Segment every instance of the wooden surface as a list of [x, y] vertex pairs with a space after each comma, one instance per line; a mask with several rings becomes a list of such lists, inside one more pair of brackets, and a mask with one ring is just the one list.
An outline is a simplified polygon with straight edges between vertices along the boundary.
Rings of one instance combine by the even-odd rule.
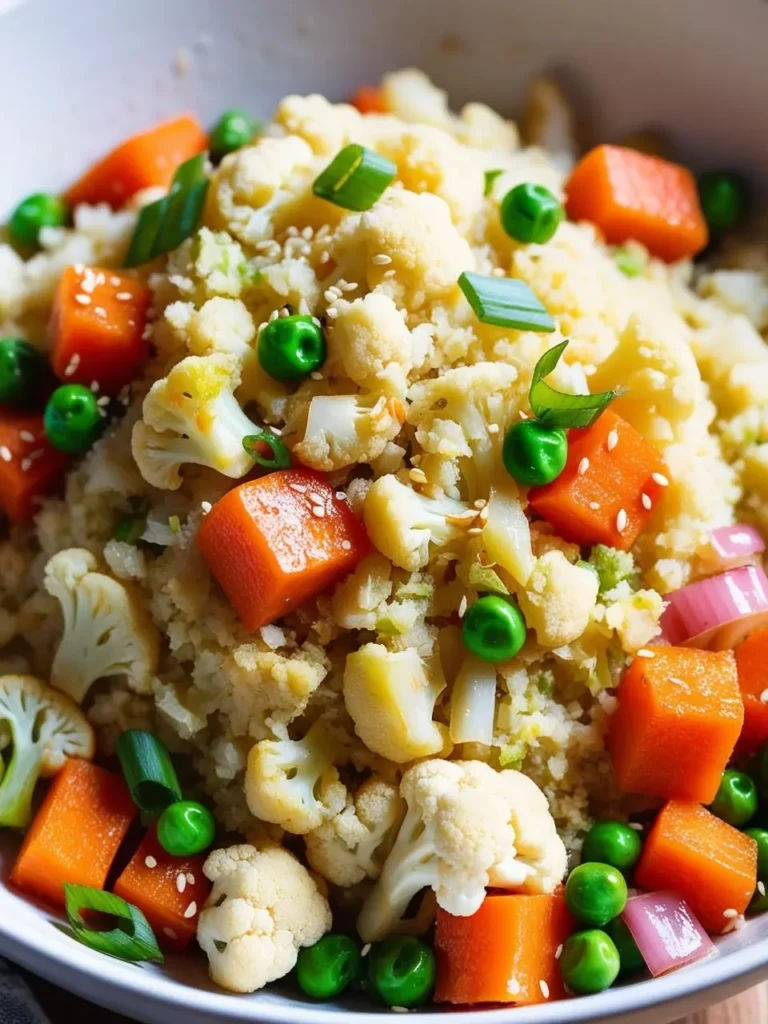
[[[674, 1024], [768, 1024], [768, 982], [732, 999], [679, 1021]], [[37, 979], [29, 978], [30, 982], [53, 1024], [71, 1024], [75, 1021], [79, 1024], [130, 1024], [126, 1019], [89, 1005]]]

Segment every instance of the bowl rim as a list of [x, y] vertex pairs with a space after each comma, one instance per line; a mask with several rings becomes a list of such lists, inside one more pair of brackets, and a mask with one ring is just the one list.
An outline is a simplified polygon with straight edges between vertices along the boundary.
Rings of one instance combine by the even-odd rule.
[[[390, 1009], [368, 1011], [327, 1008], [299, 1002], [261, 1002], [257, 996], [234, 998], [230, 992], [203, 989], [172, 979], [160, 972], [135, 972], [135, 965], [112, 959], [108, 978], [100, 967], [102, 954], [83, 958], [81, 945], [75, 939], [52, 954], [46, 947], [45, 929], [25, 926], [23, 932], [14, 931], [12, 920], [0, 920], [0, 954], [66, 989], [71, 971], [83, 981], [99, 982], [90, 997], [99, 1002], [99, 989], [105, 987], [114, 994], [141, 995], [142, 1005], [155, 1011], [184, 1010], [222, 1020], [266, 1024], [328, 1024], [341, 1018], [361, 1024], [369, 1020], [393, 1019]], [[467, 1024], [554, 1024], [558, 1020], [567, 1020], [568, 1024], [587, 1024], [608, 1018], [623, 1017], [676, 1001], [698, 997], [712, 989], [768, 967], [768, 936], [723, 955], [719, 954], [658, 978], [632, 982], [596, 995], [526, 1007], [503, 1007], [495, 1009], [450, 1010], [452, 1020]], [[407, 1018], [415, 1024], [434, 1024], [439, 1011], [411, 1011]], [[558, 1017], [556, 1007], [568, 1006], [567, 1018]], [[57, 917], [48, 916], [45, 923], [55, 927]], [[0, 889], [9, 889], [1, 881]]]

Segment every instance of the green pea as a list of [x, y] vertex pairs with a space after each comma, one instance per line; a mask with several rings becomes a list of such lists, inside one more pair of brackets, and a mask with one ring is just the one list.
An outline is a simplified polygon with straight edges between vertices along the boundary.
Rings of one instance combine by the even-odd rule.
[[616, 917], [602, 929], [612, 940], [619, 954], [620, 960], [620, 974], [625, 975], [633, 974], [645, 968], [645, 961], [628, 927], [622, 917]]
[[125, 513], [119, 517], [115, 527], [113, 536], [115, 540], [132, 545], [136, 545], [145, 531], [147, 522], [147, 515], [139, 513]]
[[206, 807], [194, 801], [182, 800], [171, 804], [164, 810], [158, 821], [157, 828], [157, 838], [164, 850], [173, 856], [181, 857], [194, 855], [202, 852], [213, 844], [216, 833], [215, 822], [211, 813]]
[[502, 457], [507, 472], [518, 482], [531, 486], [539, 486], [552, 482], [561, 474], [566, 465], [568, 446], [565, 431], [560, 428], [547, 426], [536, 420], [522, 420], [511, 426], [507, 431], [504, 439]]
[[620, 970], [620, 956], [615, 944], [605, 932], [595, 929], [577, 932], [570, 936], [564, 944], [560, 960], [560, 966], [564, 983], [569, 990], [577, 994], [595, 994], [608, 989], [616, 979]]
[[247, 111], [237, 108], [224, 111], [211, 132], [209, 141], [212, 156], [217, 161], [224, 156], [241, 148], [251, 140], [260, 126], [258, 122], [253, 119]]
[[296, 969], [297, 982], [304, 993], [314, 999], [327, 1000], [339, 996], [360, 976], [363, 961], [358, 944], [348, 936], [339, 934], [327, 934], [312, 946], [303, 948], [299, 951]]
[[565, 898], [569, 910], [580, 922], [599, 929], [623, 912], [628, 895], [626, 882], [622, 874], [615, 868], [606, 864], [595, 862], [588, 862], [576, 867], [570, 874], [566, 883]]
[[526, 635], [526, 625], [522, 614], [516, 604], [498, 595], [484, 595], [476, 600], [468, 609], [462, 621], [462, 636], [464, 644], [469, 651], [482, 660], [494, 663], [506, 661], [515, 656], [523, 645]]
[[517, 186], [508, 192], [503, 198], [500, 209], [501, 223], [506, 233], [513, 239], [520, 242], [544, 244], [552, 238], [563, 219], [564, 213], [562, 205], [552, 193], [544, 187], [533, 183], [525, 183]]
[[768, 880], [768, 830], [761, 828], [749, 828], [743, 832], [757, 843], [757, 872], [758, 884], [748, 909], [748, 913], [762, 913], [768, 910], [768, 895], [765, 891], [765, 887]]
[[404, 936], [390, 938], [374, 946], [367, 958], [367, 975], [368, 987], [385, 1005], [409, 1008], [422, 1005], [429, 1001], [434, 987], [435, 975], [435, 959], [431, 948], [422, 941], [413, 937]]
[[280, 381], [289, 381], [302, 379], [323, 365], [326, 357], [326, 345], [322, 329], [310, 315], [294, 315], [275, 319], [262, 330], [258, 342], [258, 355], [261, 366], [267, 374]]
[[596, 824], [589, 831], [584, 839], [581, 862], [598, 862], [610, 865], [623, 872], [631, 871], [639, 859], [642, 849], [642, 841], [635, 830], [620, 822], [610, 821]]
[[25, 198], [13, 211], [8, 226], [10, 236], [13, 242], [19, 245], [34, 246], [38, 244], [40, 230], [47, 226], [57, 227], [65, 225], [69, 218], [69, 208], [64, 199], [58, 196], [44, 193], [36, 193]]
[[0, 401], [16, 404], [25, 404], [35, 397], [40, 388], [43, 375], [44, 360], [41, 354], [24, 340], [17, 338], [0, 338]]
[[742, 772], [729, 769], [723, 773], [720, 786], [714, 800], [709, 806], [711, 812], [732, 826], [740, 827], [748, 823], [754, 816], [757, 811], [758, 803], [757, 787], [751, 777]]
[[731, 230], [743, 220], [747, 212], [749, 204], [749, 191], [745, 179], [737, 173], [725, 171], [716, 171], [702, 175], [699, 181], [699, 196], [703, 214], [712, 233], [717, 235]]
[[76, 454], [84, 452], [91, 447], [102, 431], [104, 420], [95, 395], [87, 388], [79, 384], [62, 385], [54, 391], [47, 404], [44, 414], [44, 425], [47, 437], [53, 447], [69, 453]]

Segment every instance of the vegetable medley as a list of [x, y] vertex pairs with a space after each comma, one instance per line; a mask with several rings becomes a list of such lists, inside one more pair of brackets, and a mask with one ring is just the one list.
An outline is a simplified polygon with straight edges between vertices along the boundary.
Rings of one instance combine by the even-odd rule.
[[628, 977], [660, 974], [716, 953], [712, 939], [768, 908], [768, 588], [762, 559], [768, 522], [768, 246], [747, 233], [748, 191], [740, 176], [719, 170], [701, 178], [637, 141], [580, 151], [567, 102], [552, 81], [535, 83], [523, 130], [478, 102], [452, 114], [443, 93], [413, 69], [361, 88], [352, 105], [289, 95], [268, 124], [231, 109], [208, 134], [187, 114], [120, 143], [62, 196], [35, 193], [18, 204], [0, 246], [0, 761], [0, 825], [21, 837], [9, 884], [66, 912], [74, 939], [111, 956], [155, 963], [198, 942], [220, 987], [247, 994], [290, 974], [294, 988], [319, 1001], [357, 990], [395, 1010], [437, 1004], [530, 1004], [599, 992]]

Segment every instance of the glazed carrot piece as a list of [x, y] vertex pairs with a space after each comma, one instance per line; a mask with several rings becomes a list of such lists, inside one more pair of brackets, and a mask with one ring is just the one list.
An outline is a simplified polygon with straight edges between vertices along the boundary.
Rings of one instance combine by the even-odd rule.
[[387, 107], [384, 99], [383, 90], [378, 86], [368, 85], [364, 84], [359, 87], [351, 101], [352, 105], [356, 107], [362, 114], [375, 113], [387, 113]]
[[628, 551], [648, 522], [667, 484], [666, 468], [659, 454], [634, 427], [608, 408], [591, 427], [569, 431], [568, 439], [568, 461], [562, 474], [550, 484], [529, 490], [528, 499], [534, 511], [553, 525], [566, 540], [583, 545], [598, 543]]
[[371, 547], [364, 529], [345, 500], [340, 500], [322, 474], [303, 469], [291, 469], [272, 473], [245, 483], [227, 493], [204, 518], [197, 536], [197, 543], [213, 574], [224, 590], [245, 627], [254, 630], [277, 619], [350, 572]]
[[151, 295], [149, 289], [132, 277], [99, 268], [70, 266], [64, 271], [57, 287], [49, 328], [52, 367], [59, 379], [67, 383], [82, 383], [88, 386], [95, 380], [102, 392], [114, 394], [133, 379], [149, 351], [149, 342], [144, 336]]
[[653, 658], [636, 658], [624, 674], [617, 692], [618, 706], [610, 721], [607, 744], [619, 786], [625, 791], [661, 797], [710, 803], [717, 792], [722, 774], [732, 754], [741, 730], [744, 714], [733, 652], [716, 652], [678, 647], [653, 647]]
[[56, 488], [71, 460], [70, 456], [52, 447], [46, 437], [41, 414], [18, 411], [3, 405], [0, 409], [0, 510], [14, 522], [19, 522], [29, 519], [39, 510], [37, 499]]
[[761, 696], [768, 688], [768, 627], [752, 634], [735, 648], [738, 682], [744, 705], [744, 723], [737, 747], [740, 752], [752, 753], [768, 740], [768, 703], [761, 700]]
[[587, 153], [573, 170], [565, 188], [567, 214], [573, 221], [588, 220], [600, 229], [607, 242], [617, 244], [633, 239], [645, 245], [651, 254], [669, 262], [691, 257], [704, 248], [708, 241], [707, 225], [700, 207], [695, 179], [686, 168], [658, 157], [648, 155], [631, 148], [612, 145], [601, 145]]
[[107, 203], [115, 209], [120, 208], [137, 192], [153, 186], [168, 188], [178, 165], [207, 148], [208, 141], [204, 130], [193, 115], [186, 114], [164, 122], [145, 132], [129, 137], [90, 168], [65, 194], [70, 205]]
[[154, 828], [147, 833], [127, 866], [114, 885], [114, 893], [137, 907], [144, 913], [162, 948], [178, 952], [187, 947], [195, 935], [199, 915], [210, 892], [211, 885], [203, 874], [204, 856], [180, 858], [171, 856], [159, 845]]
[[674, 890], [686, 900], [704, 928], [711, 933], [720, 933], [728, 926], [735, 912], [740, 914], [745, 911], [754, 893], [757, 882], [757, 845], [754, 840], [718, 818], [697, 803], [673, 800], [667, 803], [659, 814], [645, 842], [640, 860], [635, 870], [636, 885], [650, 891]]
[[566, 994], [555, 953], [575, 928], [561, 891], [552, 895], [487, 895], [478, 911], [470, 917], [455, 917], [439, 908], [437, 912], [435, 943], [434, 947], [437, 964], [435, 1001], [463, 1005], [487, 1003], [512, 1003], [527, 1005], [563, 999]]
[[63, 883], [68, 882], [103, 889], [110, 868], [121, 844], [137, 812], [123, 779], [118, 775], [80, 759], [70, 759], [56, 777], [38, 813], [28, 831], [11, 873], [11, 882], [26, 893], [50, 903], [64, 905]]

